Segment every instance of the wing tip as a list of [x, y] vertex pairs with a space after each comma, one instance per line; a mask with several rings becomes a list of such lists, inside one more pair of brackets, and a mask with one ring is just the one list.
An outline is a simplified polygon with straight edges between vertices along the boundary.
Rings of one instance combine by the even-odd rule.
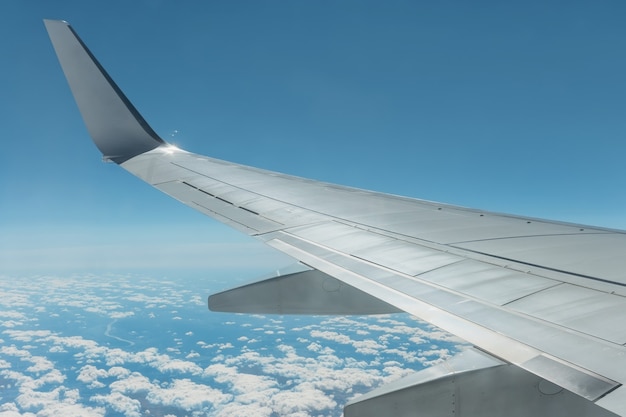
[[62, 25], [70, 27], [71, 25], [66, 20], [58, 19], [43, 19], [44, 24], [47, 28], [50, 25]]
[[105, 159], [113, 161], [119, 164], [135, 156], [153, 149], [166, 143], [152, 129], [107, 73], [70, 25], [64, 20], [43, 19], [45, 25], [62, 68], [91, 137], [93, 141], [102, 153]]

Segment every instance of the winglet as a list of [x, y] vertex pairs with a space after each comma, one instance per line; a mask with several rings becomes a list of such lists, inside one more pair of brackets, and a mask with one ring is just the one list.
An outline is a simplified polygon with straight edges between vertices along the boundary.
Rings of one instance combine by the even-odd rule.
[[111, 160], [119, 164], [135, 156], [153, 149], [165, 143], [147, 123], [110, 77], [67, 22], [59, 20], [43, 20], [64, 73], [91, 137], [106, 159]]

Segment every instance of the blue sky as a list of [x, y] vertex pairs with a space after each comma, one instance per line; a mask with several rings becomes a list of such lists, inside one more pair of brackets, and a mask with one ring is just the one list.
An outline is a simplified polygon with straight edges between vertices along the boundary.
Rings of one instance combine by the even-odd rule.
[[105, 164], [89, 139], [42, 23], [43, 18], [67, 19], [154, 129], [165, 139], [194, 152], [292, 174], [369, 189], [497, 211], [626, 229], [626, 56], [626, 5], [619, 1], [578, 2], [344, 1], [191, 2], [157, 1], [5, 1], [1, 2], [0, 50], [2, 54], [0, 112], [3, 123], [3, 150], [0, 154], [0, 264], [4, 269], [141, 268], [155, 260], [155, 268], [205, 267], [249, 264], [251, 268], [269, 268], [286, 260], [154, 190], [111, 164]]

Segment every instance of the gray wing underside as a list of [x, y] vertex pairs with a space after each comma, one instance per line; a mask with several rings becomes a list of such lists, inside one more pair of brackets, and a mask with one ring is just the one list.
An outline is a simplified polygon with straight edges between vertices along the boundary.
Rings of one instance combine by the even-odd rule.
[[[62, 66], [93, 140], [105, 156], [146, 182], [192, 208], [265, 242], [304, 264], [308, 270], [214, 296], [210, 301], [217, 310], [340, 314], [406, 311], [462, 338], [506, 364], [557, 385], [603, 409], [626, 416], [626, 392], [622, 386], [626, 380], [626, 256], [626, 234], [621, 231], [500, 214], [328, 184], [232, 163], [186, 152], [165, 143], [150, 128], [65, 22], [45, 21]], [[359, 403], [348, 409], [357, 411]]]

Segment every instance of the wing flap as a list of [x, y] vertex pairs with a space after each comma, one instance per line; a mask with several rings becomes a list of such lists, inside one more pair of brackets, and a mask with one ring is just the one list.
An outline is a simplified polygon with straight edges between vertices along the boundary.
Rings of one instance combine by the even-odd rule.
[[545, 289], [560, 285], [560, 282], [533, 274], [500, 267], [489, 263], [467, 259], [460, 262], [422, 273], [419, 278], [477, 299], [481, 299], [500, 306], [513, 302]]
[[624, 324], [626, 320], [626, 298], [568, 284], [562, 284], [557, 287], [546, 289], [515, 301], [507, 306], [514, 310], [577, 331], [591, 335], [621, 345], [626, 344], [626, 328]]

